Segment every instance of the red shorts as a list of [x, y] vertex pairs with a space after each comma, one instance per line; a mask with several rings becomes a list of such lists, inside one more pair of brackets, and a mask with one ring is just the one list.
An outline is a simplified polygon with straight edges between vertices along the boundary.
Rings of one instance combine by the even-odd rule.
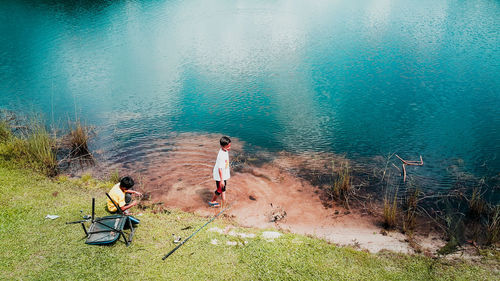
[[226, 191], [226, 187], [227, 183], [225, 179], [224, 182], [224, 187], [220, 188], [219, 184], [220, 182], [221, 181], [216, 181], [216, 188], [217, 188], [215, 192], [216, 195], [221, 195], [221, 193]]

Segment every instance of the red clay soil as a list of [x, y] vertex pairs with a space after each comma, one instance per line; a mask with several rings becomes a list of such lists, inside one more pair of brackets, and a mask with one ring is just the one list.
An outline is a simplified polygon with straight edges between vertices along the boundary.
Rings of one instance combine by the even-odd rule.
[[[404, 235], [397, 232], [391, 232], [387, 235], [380, 227], [376, 218], [354, 211], [348, 214], [341, 207], [325, 208], [316, 192], [317, 188], [290, 172], [296, 165], [315, 165], [314, 156], [288, 156], [283, 154], [272, 158], [269, 162], [252, 165], [252, 161], [246, 161], [241, 169], [233, 169], [227, 185], [226, 198], [231, 207], [227, 212], [242, 226], [265, 228], [276, 228], [296, 233], [310, 235], [343, 245], [352, 245], [375, 252], [385, 249], [401, 252], [412, 252], [411, 248], [406, 244]], [[208, 206], [208, 201], [212, 198], [216, 183], [212, 178], [212, 171], [219, 148], [218, 135], [206, 135], [182, 134], [176, 138], [175, 143], [167, 152], [158, 152], [150, 151], [143, 167], [138, 164], [134, 169], [146, 171], [139, 175], [143, 179], [142, 190], [151, 194], [151, 200], [155, 202], [163, 202], [167, 208], [177, 208], [185, 211], [209, 216], [217, 211]], [[237, 155], [242, 155], [242, 143], [233, 138], [230, 160], [235, 160]], [[435, 239], [421, 237], [422, 242], [432, 248], [437, 247]], [[274, 216], [278, 215], [278, 221], [272, 222]], [[279, 217], [286, 213], [283, 219]], [[334, 214], [335, 209], [339, 214]]]

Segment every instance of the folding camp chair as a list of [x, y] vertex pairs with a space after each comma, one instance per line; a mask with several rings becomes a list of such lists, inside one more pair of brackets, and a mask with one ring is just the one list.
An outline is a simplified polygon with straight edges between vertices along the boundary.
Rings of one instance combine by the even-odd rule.
[[[107, 196], [115, 206], [117, 209], [118, 214], [102, 217], [95, 217], [95, 198], [92, 198], [92, 217], [91, 224], [88, 231], [84, 223], [87, 220], [72, 222], [73, 223], [81, 223], [83, 229], [86, 235], [86, 239], [85, 243], [91, 245], [102, 245], [111, 244], [117, 241], [122, 236], [127, 246], [129, 246], [131, 242], [135, 231], [134, 224], [138, 224], [140, 221], [132, 216], [126, 215], [123, 212], [116, 202], [106, 193]], [[130, 232], [128, 238], [123, 230], [129, 228]]]

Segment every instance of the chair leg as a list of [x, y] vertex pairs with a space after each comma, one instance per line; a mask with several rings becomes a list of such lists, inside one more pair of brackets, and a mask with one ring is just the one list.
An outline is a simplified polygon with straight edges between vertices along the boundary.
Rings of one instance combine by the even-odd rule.
[[126, 219], [128, 220], [129, 226], [131, 231], [129, 235], [129, 242], [133, 242], [132, 241], [135, 230], [135, 228], [134, 228], [130, 218]]
[[87, 231], [85, 226], [83, 222], [81, 224], [87, 238], [89, 235], [89, 233]]
[[120, 235], [123, 236], [123, 237], [124, 238], [127, 248], [130, 244], [124, 232], [122, 231], [120, 231]]

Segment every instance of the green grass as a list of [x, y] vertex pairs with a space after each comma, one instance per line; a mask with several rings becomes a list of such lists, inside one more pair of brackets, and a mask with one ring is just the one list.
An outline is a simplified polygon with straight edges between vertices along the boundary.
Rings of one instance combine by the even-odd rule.
[[[84, 244], [82, 231], [80, 225], [66, 225], [65, 222], [80, 219], [80, 209], [86, 214], [90, 213], [91, 198], [96, 197], [98, 216], [106, 215], [104, 208], [105, 203], [104, 188], [88, 188], [89, 180], [84, 185], [67, 178], [51, 179], [28, 170], [22, 170], [0, 161], [0, 279], [5, 280], [223, 280], [499, 280], [498, 263], [491, 265], [475, 265], [460, 261], [433, 260], [425, 257], [389, 253], [371, 254], [344, 247], [338, 247], [319, 239], [287, 233], [270, 243], [261, 237], [262, 230], [236, 227], [236, 231], [256, 234], [256, 238], [245, 238], [249, 242], [244, 246], [228, 246], [225, 242], [241, 240], [230, 236], [208, 231], [212, 226], [223, 228], [234, 223], [225, 218], [218, 219], [201, 231], [165, 261], [160, 258], [176, 246], [172, 242], [172, 232], [185, 238], [206, 222], [207, 218], [174, 210], [169, 214], [154, 214], [146, 211], [139, 217], [141, 221], [131, 246], [127, 248], [121, 241], [112, 246], [89, 246]], [[43, 219], [48, 214], [55, 214], [61, 217], [55, 220]], [[216, 246], [210, 243], [213, 238], [220, 242]], [[187, 230], [180, 230], [187, 226], [193, 226]]]
[[0, 120], [0, 159], [8, 161], [12, 164], [16, 164], [21, 167], [28, 167], [49, 176], [55, 176], [57, 172], [56, 145], [56, 139], [51, 136], [43, 124], [41, 117], [33, 117], [28, 127], [24, 128], [19, 134], [13, 134], [9, 124], [5, 120]]

